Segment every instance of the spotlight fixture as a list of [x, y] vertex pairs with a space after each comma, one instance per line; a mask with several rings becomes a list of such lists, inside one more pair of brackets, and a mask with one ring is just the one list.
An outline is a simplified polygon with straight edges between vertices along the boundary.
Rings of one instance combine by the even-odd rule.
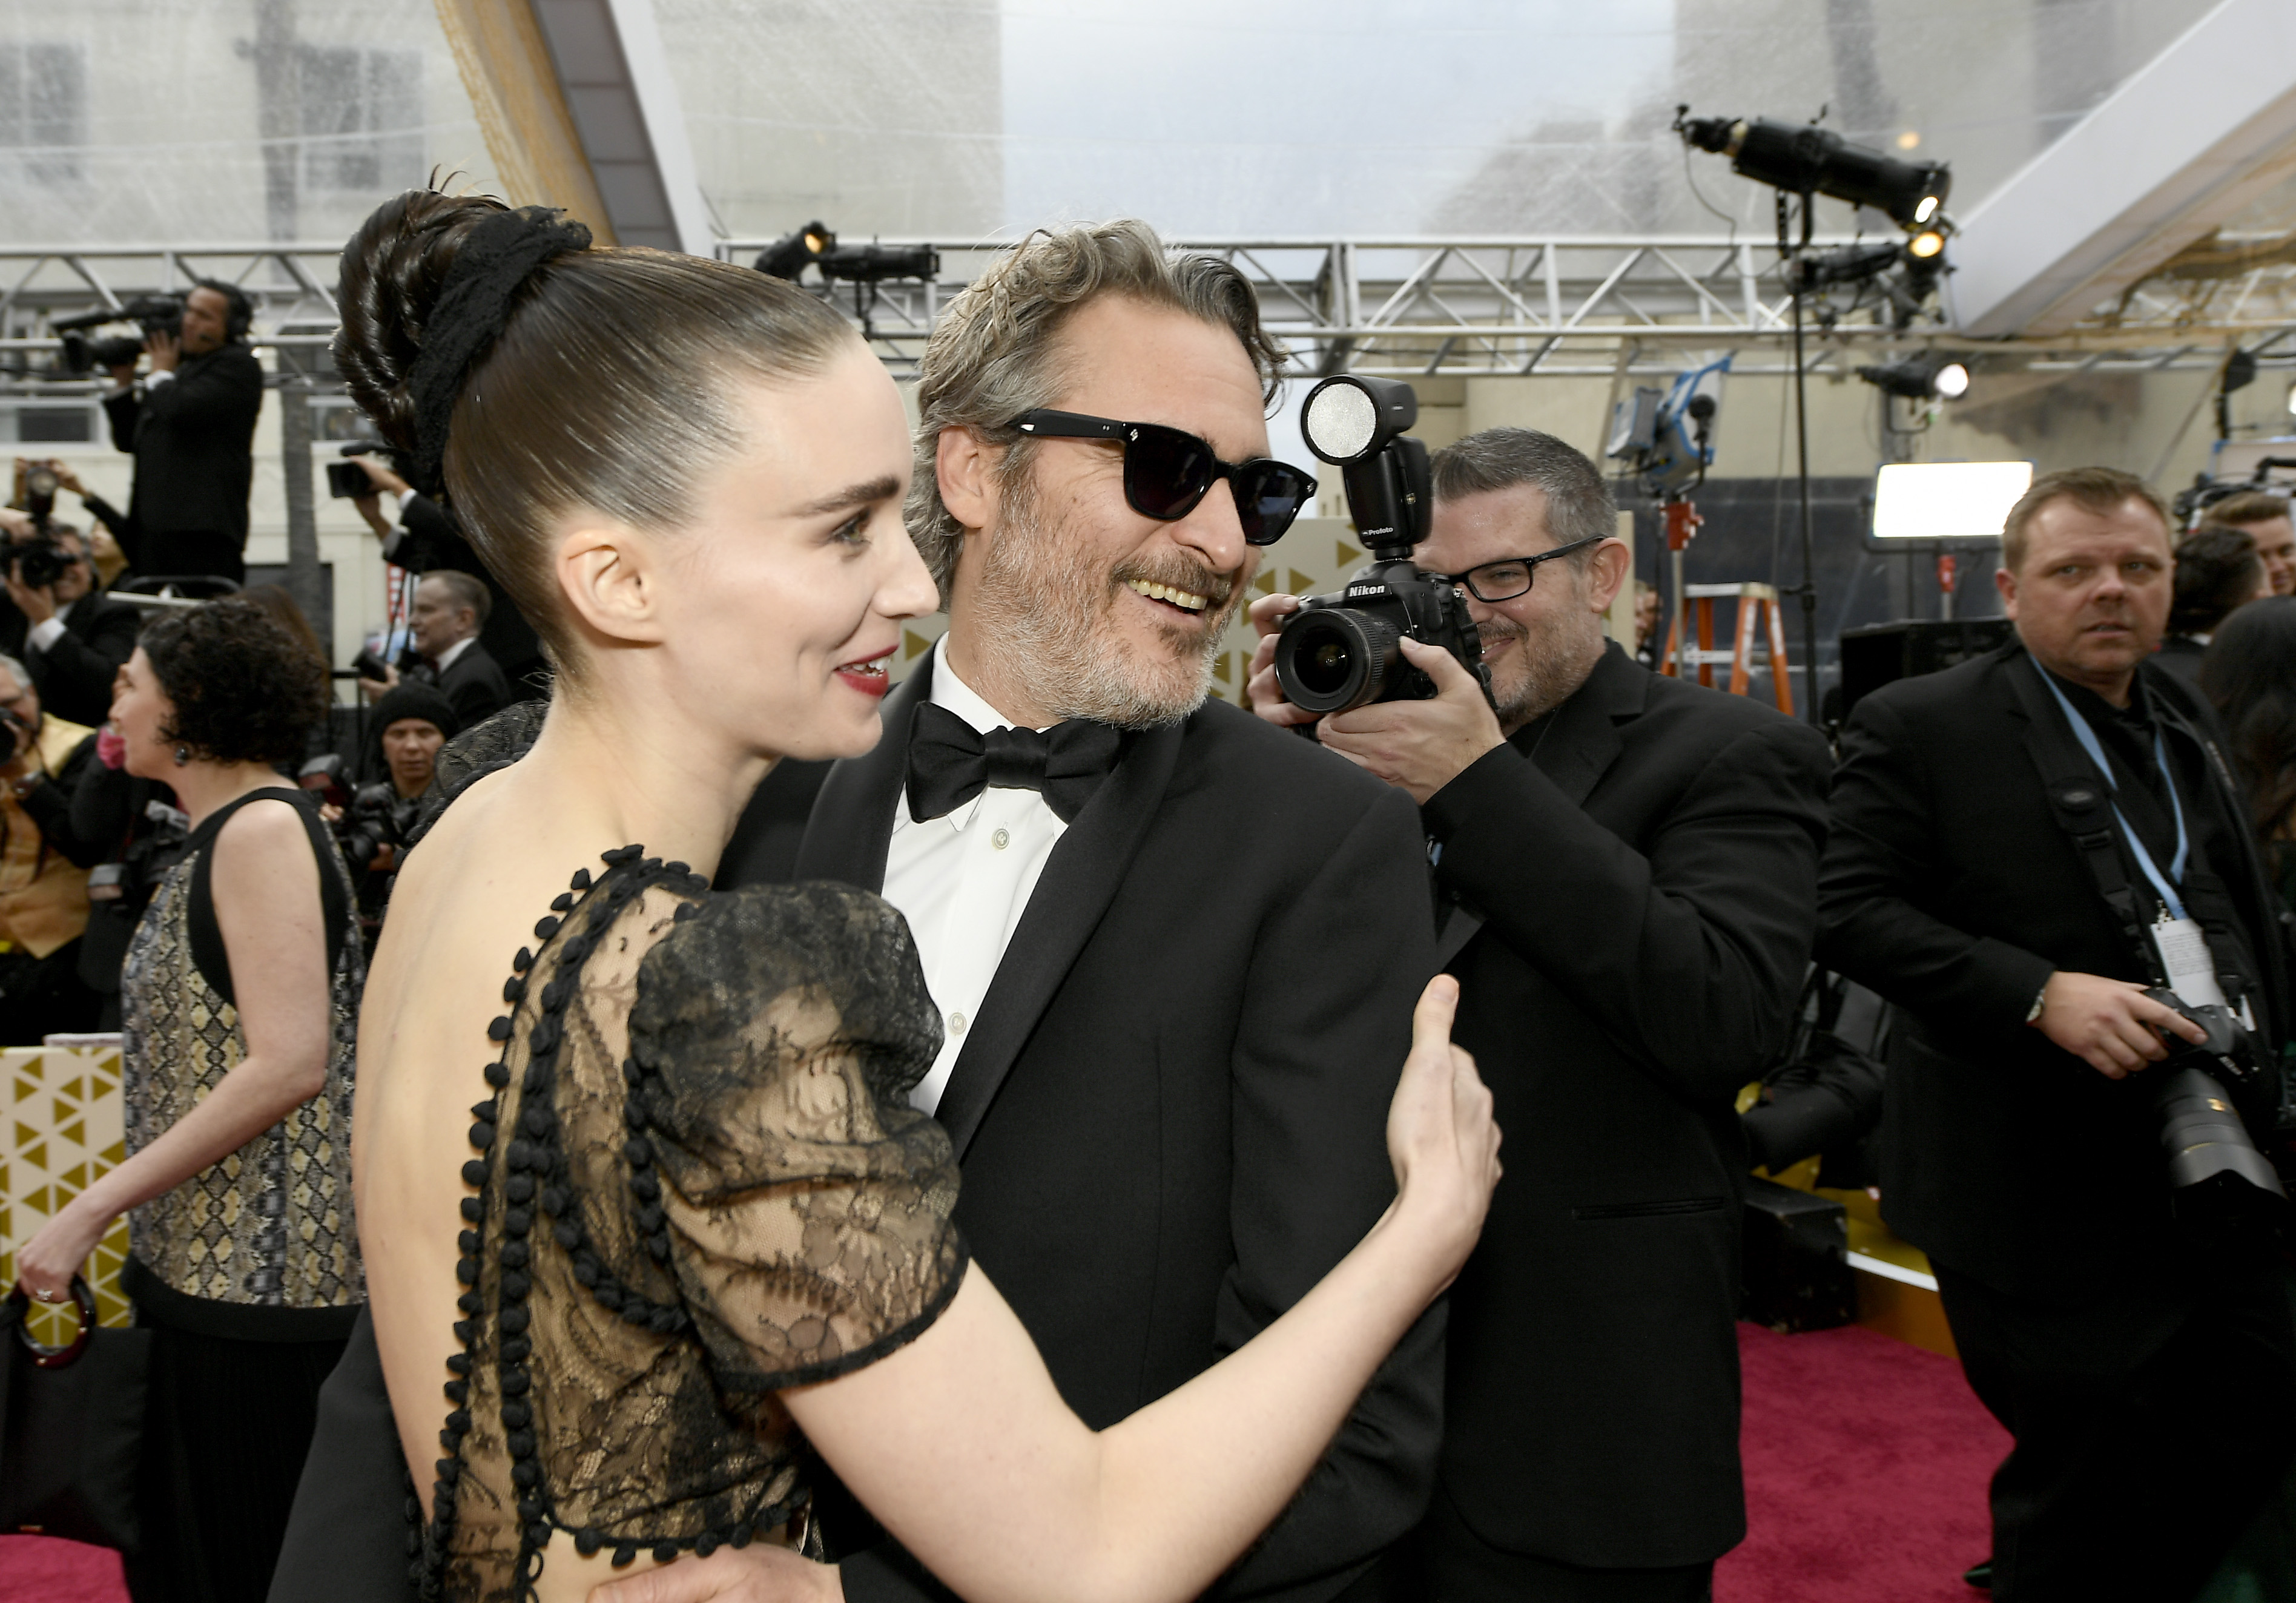
[[1951, 174], [1945, 163], [1907, 161], [1849, 142], [1828, 129], [1763, 119], [1689, 118], [1687, 106], [1679, 106], [1674, 129], [1698, 149], [1730, 156], [1735, 173], [1793, 193], [1818, 193], [1882, 211], [1910, 233], [1940, 221], [1940, 211], [1950, 189]]
[[1945, 353], [1934, 351], [1891, 364], [1859, 366], [1857, 375], [1890, 395], [1914, 400], [1957, 399], [1967, 392], [1971, 378], [1965, 364]]
[[1898, 262], [1904, 248], [1886, 240], [1793, 258], [1787, 266], [1791, 287], [1805, 294], [1833, 286], [1867, 282], [1887, 272]]
[[861, 284], [903, 279], [931, 280], [938, 275], [939, 262], [937, 251], [930, 245], [898, 246], [872, 242], [865, 244], [834, 245], [820, 257], [817, 264], [824, 279]]
[[819, 261], [836, 248], [836, 235], [817, 219], [775, 241], [759, 255], [753, 266], [758, 271], [791, 282], [797, 282], [806, 266]]

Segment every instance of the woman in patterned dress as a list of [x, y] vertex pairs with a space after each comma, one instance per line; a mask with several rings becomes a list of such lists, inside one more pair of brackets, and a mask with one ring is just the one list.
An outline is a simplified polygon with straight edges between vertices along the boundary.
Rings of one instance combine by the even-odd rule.
[[122, 982], [126, 1160], [84, 1190], [20, 1254], [20, 1283], [41, 1301], [61, 1301], [93, 1247], [121, 1212], [130, 1212], [132, 1252], [121, 1277], [142, 1323], [154, 1329], [139, 1505], [145, 1532], [128, 1574], [136, 1599], [246, 1599], [266, 1592], [314, 1423], [316, 1398], [366, 1296], [351, 1203], [349, 1128], [356, 1013], [364, 974], [348, 874], [307, 794], [282, 781], [272, 763], [297, 758], [324, 704], [308, 650], [253, 603], [234, 598], [153, 620], [117, 681], [111, 715], [129, 773], [170, 783], [193, 821], [187, 853], [157, 888], [128, 950]]

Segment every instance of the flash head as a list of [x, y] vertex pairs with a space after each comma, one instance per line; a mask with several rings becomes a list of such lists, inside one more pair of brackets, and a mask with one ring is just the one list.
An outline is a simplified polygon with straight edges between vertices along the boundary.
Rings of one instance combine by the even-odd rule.
[[1416, 397], [1409, 383], [1347, 373], [1323, 380], [1306, 397], [1301, 414], [1301, 431], [1306, 443], [1319, 459], [1340, 465], [1363, 461], [1377, 454], [1416, 421]]

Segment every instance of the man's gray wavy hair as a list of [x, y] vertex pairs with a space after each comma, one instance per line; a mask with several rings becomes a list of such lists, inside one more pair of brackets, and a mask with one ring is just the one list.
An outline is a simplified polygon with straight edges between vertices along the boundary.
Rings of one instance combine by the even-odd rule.
[[1010, 487], [1027, 471], [1037, 443], [1009, 427], [1013, 420], [1059, 399], [1070, 377], [1061, 366], [1058, 337], [1070, 313], [1099, 295], [1121, 295], [1234, 331], [1261, 379], [1264, 400], [1274, 402], [1285, 353], [1260, 324], [1258, 298], [1248, 279], [1230, 263], [1208, 255], [1171, 252], [1150, 225], [1134, 218], [1032, 233], [954, 299], [931, 338], [921, 363], [913, 482], [906, 510], [906, 526], [938, 584], [946, 605], [964, 531], [942, 502], [936, 474], [938, 439], [943, 429], [969, 425], [987, 442], [1006, 447], [998, 481]]

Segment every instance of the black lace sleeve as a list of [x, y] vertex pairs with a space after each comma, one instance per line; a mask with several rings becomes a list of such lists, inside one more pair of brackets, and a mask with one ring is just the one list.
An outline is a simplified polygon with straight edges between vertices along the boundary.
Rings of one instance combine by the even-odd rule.
[[734, 891], [702, 902], [640, 961], [629, 1023], [631, 1054], [662, 1189], [671, 1264], [721, 1386], [749, 1394], [828, 1378], [873, 1362], [922, 1332], [953, 1296], [967, 1257], [951, 1218], [959, 1181], [945, 1131], [905, 1100], [939, 1050], [940, 1026], [904, 920], [881, 898], [845, 887], [819, 883]]

